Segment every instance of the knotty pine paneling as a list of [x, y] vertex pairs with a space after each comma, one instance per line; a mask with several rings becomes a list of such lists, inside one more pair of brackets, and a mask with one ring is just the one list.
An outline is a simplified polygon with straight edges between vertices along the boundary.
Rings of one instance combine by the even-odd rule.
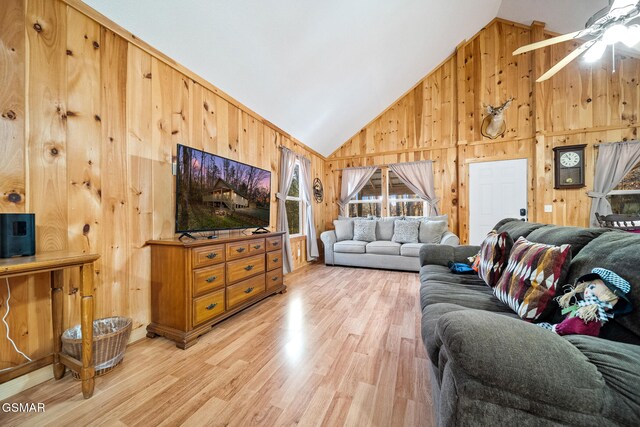
[[[0, 193], [0, 212], [35, 212], [37, 221], [37, 249], [43, 251], [67, 248], [101, 254], [95, 270], [95, 318], [121, 314], [133, 318], [135, 336], [149, 322], [150, 262], [146, 240], [174, 237], [175, 181], [172, 168], [178, 142], [272, 171], [271, 226], [275, 229], [280, 144], [308, 157], [312, 164], [312, 177], [324, 178], [324, 159], [205, 81], [200, 81], [142, 43], [119, 36], [114, 25], [88, 17], [82, 4], [57, 0], [8, 0], [0, 18], [0, 113]], [[11, 279], [11, 313], [8, 317], [12, 337], [20, 349], [35, 359], [52, 352], [49, 276], [40, 274], [29, 279]], [[65, 296], [64, 319], [66, 327], [79, 323], [78, 273], [65, 274]], [[0, 369], [25, 362], [5, 341], [0, 340]], [[305, 239], [295, 241], [296, 267], [306, 264]], [[315, 204], [317, 235], [324, 229], [324, 204]], [[5, 283], [0, 283], [0, 307], [3, 311], [7, 295]]]
[[[380, 115], [335, 151], [325, 162], [325, 183], [328, 200], [325, 228], [332, 228], [331, 220], [337, 216], [341, 176], [340, 169], [344, 167], [437, 158], [435, 183], [440, 209], [451, 216], [450, 227], [459, 234], [463, 243], [468, 239], [468, 164], [472, 162], [528, 158], [529, 220], [564, 225], [587, 226], [590, 204], [586, 192], [592, 187], [597, 144], [638, 138], [638, 116], [640, 112], [640, 60], [627, 54], [616, 54], [614, 74], [610, 51], [597, 63], [588, 66], [578, 59], [545, 83], [534, 83], [538, 77], [578, 45], [573, 41], [514, 57], [510, 54], [516, 47], [555, 36], [544, 30], [544, 24], [535, 21], [530, 27], [496, 18], [468, 41], [461, 43], [454, 54]], [[553, 148], [558, 145], [587, 144], [586, 189], [553, 190]], [[493, 141], [483, 137], [479, 131], [488, 105], [498, 106], [511, 96], [515, 100], [505, 114], [507, 129], [504, 135]], [[552, 213], [544, 213], [544, 205], [552, 205]]]
[[0, 16], [0, 133], [3, 137], [0, 146], [0, 175], [0, 211], [10, 213], [24, 212], [25, 206], [25, 167], [24, 163], [25, 155], [24, 147], [25, 105], [25, 39], [26, 35], [24, 29], [25, 21], [24, 4], [23, 0], [8, 0], [3, 3], [3, 12]]

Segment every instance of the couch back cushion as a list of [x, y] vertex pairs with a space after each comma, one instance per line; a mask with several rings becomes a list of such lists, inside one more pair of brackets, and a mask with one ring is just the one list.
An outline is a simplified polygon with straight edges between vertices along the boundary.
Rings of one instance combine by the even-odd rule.
[[515, 242], [511, 251], [507, 265], [494, 288], [494, 293], [496, 297], [509, 306], [524, 320], [529, 321], [541, 320], [550, 314], [557, 306], [553, 302], [558, 287], [565, 282], [569, 268], [571, 257], [570, 245], [556, 246], [530, 242], [522, 237]]
[[376, 221], [376, 240], [380, 240], [391, 241], [393, 235], [394, 229], [394, 222], [397, 218], [390, 217], [386, 218], [381, 218]]
[[353, 221], [349, 219], [340, 219], [333, 221], [334, 226], [336, 235], [336, 239], [339, 243], [339, 241], [349, 240], [353, 240]]
[[534, 223], [530, 222], [520, 221], [510, 221], [502, 224], [497, 230], [499, 233], [503, 232], [507, 232], [512, 238], [515, 242], [521, 237], [528, 238], [528, 235], [533, 231], [537, 229], [545, 226], [545, 224]]
[[529, 241], [551, 245], [571, 244], [572, 257], [575, 257], [589, 242], [603, 234], [613, 230], [604, 228], [588, 228], [561, 226], [547, 225], [531, 231], [527, 237]]
[[628, 296], [632, 304], [633, 308], [631, 313], [620, 317], [615, 317], [604, 325], [600, 333], [600, 337], [617, 341], [640, 344], [640, 235], [621, 231], [611, 231], [602, 234], [587, 244], [572, 261], [566, 283], [572, 284], [581, 276], [590, 272], [594, 267], [601, 267], [615, 272], [631, 284], [631, 290]]

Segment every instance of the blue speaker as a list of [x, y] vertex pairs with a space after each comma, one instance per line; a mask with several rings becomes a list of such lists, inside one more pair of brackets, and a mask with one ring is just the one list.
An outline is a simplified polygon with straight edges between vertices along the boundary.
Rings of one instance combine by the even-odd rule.
[[30, 256], [35, 254], [35, 214], [14, 214], [2, 213], [0, 216], [0, 258], [8, 258], [16, 256]]

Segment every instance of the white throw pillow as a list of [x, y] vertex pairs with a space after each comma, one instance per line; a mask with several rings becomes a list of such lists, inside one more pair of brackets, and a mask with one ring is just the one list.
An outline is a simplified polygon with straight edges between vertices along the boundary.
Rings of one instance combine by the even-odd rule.
[[421, 243], [439, 244], [441, 242], [443, 234], [448, 230], [448, 225], [446, 221], [421, 221], [419, 229], [419, 239]]
[[349, 240], [353, 240], [353, 220], [334, 220], [333, 222], [335, 229], [336, 237], [337, 241]]

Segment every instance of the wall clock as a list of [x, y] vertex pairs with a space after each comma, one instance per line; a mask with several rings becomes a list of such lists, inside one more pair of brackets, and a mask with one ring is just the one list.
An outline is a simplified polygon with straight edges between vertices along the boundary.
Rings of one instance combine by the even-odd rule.
[[315, 178], [313, 182], [313, 190], [314, 198], [317, 203], [322, 203], [323, 199], [323, 186], [319, 178]]
[[554, 163], [554, 189], [568, 189], [585, 187], [585, 158], [584, 153], [586, 144], [582, 145], [564, 146], [553, 148], [555, 158]]

